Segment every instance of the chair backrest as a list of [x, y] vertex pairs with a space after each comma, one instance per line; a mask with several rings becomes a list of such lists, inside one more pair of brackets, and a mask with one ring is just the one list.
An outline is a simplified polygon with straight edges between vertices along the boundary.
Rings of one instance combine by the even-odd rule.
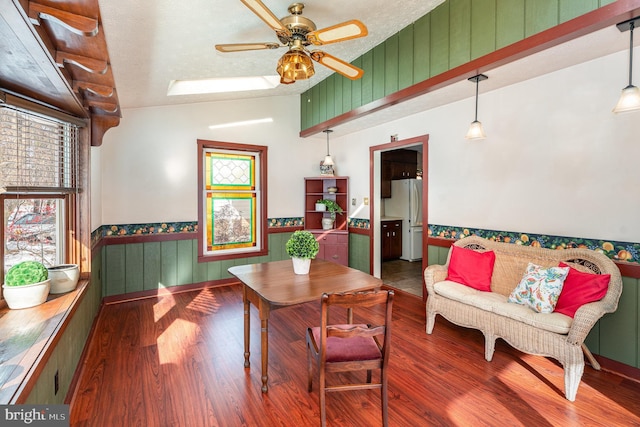
[[[327, 337], [350, 338], [355, 337], [374, 338], [378, 344], [385, 364], [388, 359], [391, 330], [392, 309], [394, 293], [392, 290], [377, 290], [353, 293], [341, 293], [323, 294], [321, 301], [321, 313], [320, 346], [323, 359], [326, 348], [326, 341]], [[355, 324], [351, 327], [347, 325], [333, 326], [329, 323], [329, 306], [337, 306], [351, 310], [355, 308], [370, 308], [376, 306], [382, 306], [384, 311], [383, 321], [380, 321], [380, 316], [375, 316], [378, 321], [374, 324]], [[348, 322], [352, 323], [352, 313], [348, 314]]]

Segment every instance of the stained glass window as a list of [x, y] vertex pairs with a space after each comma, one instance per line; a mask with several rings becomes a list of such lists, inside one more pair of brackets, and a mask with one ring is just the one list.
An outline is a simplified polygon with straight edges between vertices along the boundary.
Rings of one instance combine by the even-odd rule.
[[261, 188], [260, 178], [261, 151], [235, 150], [224, 148], [204, 147], [202, 151], [202, 200], [202, 226], [203, 230], [202, 255], [207, 256], [231, 255], [255, 252], [263, 253], [262, 229]]

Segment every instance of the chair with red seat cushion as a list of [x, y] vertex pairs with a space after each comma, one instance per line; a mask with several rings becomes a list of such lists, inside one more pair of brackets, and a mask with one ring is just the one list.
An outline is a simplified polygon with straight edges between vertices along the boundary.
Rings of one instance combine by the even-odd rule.
[[[314, 358], [318, 369], [319, 385], [319, 402], [322, 426], [326, 426], [325, 392], [368, 389], [369, 388], [381, 388], [381, 404], [383, 425], [388, 426], [387, 369], [390, 349], [391, 317], [394, 291], [378, 291], [367, 292], [324, 294], [321, 299], [321, 323], [319, 327], [308, 328], [306, 336], [308, 357], [308, 390], [312, 391], [313, 371], [313, 362]], [[384, 317], [374, 325], [362, 324], [353, 324], [352, 308], [382, 306], [384, 310]], [[328, 386], [326, 382], [326, 373], [333, 372], [360, 371], [367, 370], [366, 382], [334, 385]], [[346, 324], [329, 324], [328, 317], [330, 305], [348, 308], [348, 319]], [[373, 369], [380, 369], [380, 382], [372, 382], [372, 373]]]

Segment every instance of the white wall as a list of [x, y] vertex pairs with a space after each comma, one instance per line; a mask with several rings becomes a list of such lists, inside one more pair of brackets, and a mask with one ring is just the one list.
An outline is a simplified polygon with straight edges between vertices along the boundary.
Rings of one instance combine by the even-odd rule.
[[[197, 221], [197, 139], [203, 139], [261, 145], [268, 145], [268, 174], [269, 188], [268, 217], [299, 217], [303, 215], [303, 177], [318, 175], [319, 163], [326, 151], [324, 139], [303, 139], [299, 137], [299, 97], [291, 96], [162, 107], [125, 110], [120, 125], [106, 132], [102, 147], [102, 224], [126, 224], [167, 221]], [[255, 119], [273, 116], [274, 122], [248, 126], [210, 130], [209, 125]]]
[[[363, 197], [369, 197], [369, 147], [388, 142], [390, 134], [399, 134], [402, 139], [429, 133], [429, 223], [523, 232], [640, 242], [640, 227], [634, 226], [640, 213], [640, 198], [635, 196], [640, 180], [640, 112], [617, 115], [610, 112], [627, 80], [628, 52], [622, 52], [489, 92], [481, 91], [479, 117], [489, 138], [475, 143], [465, 140], [464, 135], [473, 116], [473, 97], [331, 140], [331, 152], [337, 163], [337, 173], [350, 176], [350, 192], [360, 206]], [[324, 135], [306, 139], [299, 139], [299, 108], [296, 96], [168, 107], [125, 110], [121, 125], [107, 132], [101, 149], [102, 177], [102, 224], [168, 221], [193, 221], [197, 219], [196, 171], [196, 138], [269, 145], [269, 217], [302, 217], [303, 176], [317, 175], [317, 167], [326, 150]], [[209, 124], [268, 116], [274, 116], [274, 124], [214, 131], [207, 128]], [[367, 209], [356, 214], [357, 218], [369, 218]]]

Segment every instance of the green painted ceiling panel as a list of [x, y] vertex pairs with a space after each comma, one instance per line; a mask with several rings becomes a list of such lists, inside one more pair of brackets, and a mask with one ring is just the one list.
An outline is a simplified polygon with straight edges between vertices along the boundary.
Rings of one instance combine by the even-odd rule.
[[525, 4], [525, 38], [533, 35], [557, 25], [558, 25], [558, 0], [537, 0], [533, 1], [527, 1]]
[[427, 14], [414, 23], [413, 27], [414, 31], [414, 48], [413, 53], [414, 57], [413, 64], [413, 84], [426, 80], [430, 77], [430, 29], [431, 15]]
[[475, 59], [492, 52], [496, 50], [496, 0], [474, 0], [471, 5], [471, 46], [470, 59]]
[[506, 46], [522, 40], [526, 37], [613, 2], [609, 0], [447, 0], [429, 13], [352, 62], [365, 71], [361, 79], [352, 81], [335, 74], [319, 83], [300, 97], [312, 102], [301, 102], [301, 128], [306, 129], [423, 81]]
[[599, 7], [598, 0], [559, 0], [559, 21], [562, 23], [589, 12]]
[[360, 79], [362, 87], [361, 92], [361, 105], [364, 105], [372, 101], [373, 101], [373, 82], [374, 74], [373, 57], [374, 59], [373, 49], [362, 56], [362, 67], [364, 71], [364, 76]]
[[[373, 83], [372, 98], [369, 102], [374, 100], [383, 98], [385, 94], [385, 42], [373, 48]], [[364, 100], [364, 91], [363, 93], [363, 102]]]
[[430, 77], [443, 73], [449, 69], [449, 2], [446, 2], [435, 8], [431, 13], [430, 54]]
[[449, 68], [457, 67], [470, 61], [471, 43], [471, 0], [450, 0], [449, 35]]
[[387, 39], [384, 44], [385, 49], [384, 58], [384, 97], [398, 91], [399, 67], [399, 34], [397, 33]]
[[411, 25], [399, 32], [398, 66], [398, 89], [400, 90], [410, 86], [413, 84], [413, 62], [414, 40], [413, 26]]
[[524, 37], [524, 21], [525, 15], [524, 0], [497, 0], [496, 15], [496, 49], [501, 48], [523, 39]]

